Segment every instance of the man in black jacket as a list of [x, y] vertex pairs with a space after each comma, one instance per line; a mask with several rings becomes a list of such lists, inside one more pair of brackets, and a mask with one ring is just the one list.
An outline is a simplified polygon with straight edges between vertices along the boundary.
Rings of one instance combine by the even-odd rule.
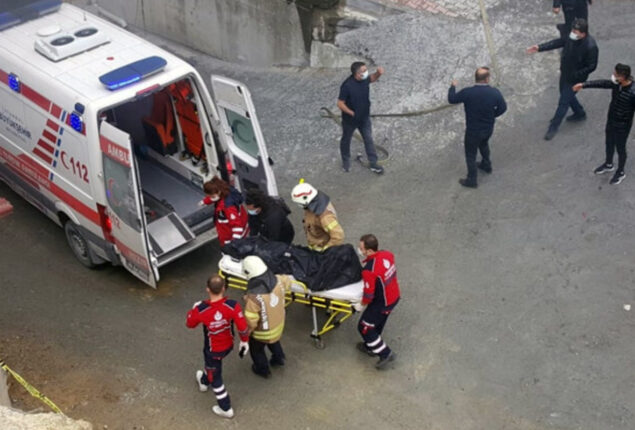
[[[495, 119], [504, 113], [507, 108], [505, 100], [498, 89], [489, 86], [490, 71], [488, 67], [480, 67], [475, 74], [475, 85], [456, 92], [457, 81], [453, 79], [448, 94], [448, 102], [452, 104], [463, 103], [466, 115], [466, 126], [464, 142], [466, 163], [468, 172], [466, 179], [460, 179], [459, 183], [464, 187], [477, 188], [477, 167], [488, 173], [492, 172], [489, 147], [488, 143], [494, 129]], [[476, 164], [476, 157], [479, 150], [482, 158], [480, 163]]]
[[598, 48], [596, 42], [588, 33], [588, 25], [584, 19], [575, 19], [571, 32], [566, 40], [560, 38], [538, 45], [534, 45], [527, 48], [527, 53], [541, 52], [555, 49], [563, 48], [560, 66], [560, 94], [558, 106], [544, 139], [551, 140], [556, 134], [570, 106], [573, 111], [573, 115], [567, 117], [567, 121], [576, 122], [586, 120], [586, 114], [584, 109], [577, 99], [572, 87], [576, 83], [586, 81], [590, 73], [596, 69], [598, 60]]
[[558, 14], [562, 8], [564, 15], [566, 21], [562, 24], [558, 24], [557, 27], [560, 30], [562, 38], [566, 38], [572, 27], [573, 22], [576, 18], [580, 18], [586, 20], [588, 24], [588, 5], [592, 4], [592, 0], [553, 0], [553, 13]]
[[598, 80], [575, 84], [573, 88], [576, 92], [584, 88], [603, 88], [612, 90], [612, 96], [608, 112], [607, 121], [605, 130], [606, 136], [606, 158], [604, 163], [594, 170], [594, 174], [602, 174], [614, 170], [613, 157], [616, 148], [618, 155], [618, 169], [609, 183], [617, 186], [625, 177], [624, 169], [627, 156], [626, 149], [626, 142], [632, 126], [635, 109], [635, 90], [633, 86], [633, 79], [630, 66], [618, 63], [610, 80]]
[[261, 236], [271, 241], [284, 242], [288, 244], [292, 243], [294, 236], [294, 228], [287, 216], [291, 212], [282, 201], [279, 202], [261, 192], [259, 189], [251, 189], [247, 192], [245, 206], [249, 215], [250, 236]]

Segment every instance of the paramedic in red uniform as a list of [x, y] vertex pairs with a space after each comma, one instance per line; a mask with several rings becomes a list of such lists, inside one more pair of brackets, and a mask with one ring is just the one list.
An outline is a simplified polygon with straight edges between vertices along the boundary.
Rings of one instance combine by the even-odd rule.
[[248, 214], [246, 210], [242, 205], [243, 199], [239, 191], [218, 177], [214, 177], [203, 185], [206, 196], [199, 204], [206, 205], [215, 204], [214, 221], [217, 232], [220, 245], [223, 246], [228, 244], [233, 240], [247, 237], [249, 232], [248, 221]]
[[200, 392], [207, 392], [210, 384], [219, 404], [212, 407], [214, 413], [222, 417], [231, 418], [235, 415], [231, 405], [230, 398], [222, 379], [222, 359], [230, 353], [234, 346], [233, 327], [234, 323], [240, 336], [240, 345], [239, 354], [241, 358], [249, 351], [249, 337], [247, 323], [240, 304], [234, 300], [225, 297], [225, 282], [220, 276], [215, 274], [208, 279], [206, 289], [210, 299], [195, 303], [192, 309], [188, 312], [186, 322], [187, 328], [194, 328], [202, 323], [204, 334], [204, 351], [205, 372], [199, 370], [195, 373]]
[[363, 260], [362, 278], [364, 283], [363, 297], [361, 303], [354, 305], [357, 311], [363, 311], [357, 327], [364, 341], [357, 344], [359, 350], [372, 356], [378, 356], [379, 359], [375, 366], [379, 369], [385, 368], [386, 364], [394, 360], [396, 356], [382, 338], [382, 333], [388, 317], [399, 301], [400, 294], [393, 254], [385, 250], [378, 250], [378, 240], [373, 234], [367, 234], [361, 237], [358, 251]]

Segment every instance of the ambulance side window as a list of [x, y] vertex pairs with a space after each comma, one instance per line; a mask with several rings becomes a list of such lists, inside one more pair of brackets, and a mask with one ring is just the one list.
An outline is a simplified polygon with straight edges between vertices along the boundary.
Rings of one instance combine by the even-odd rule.
[[258, 158], [259, 154], [258, 144], [254, 132], [251, 121], [250, 119], [242, 115], [228, 109], [225, 109], [228, 124], [232, 131], [234, 143], [243, 151], [255, 158]]
[[107, 157], [103, 157], [104, 174], [106, 189], [106, 195], [109, 205], [122, 222], [139, 232], [141, 231], [140, 220], [138, 219], [133, 184], [131, 178], [132, 170], [129, 168]]

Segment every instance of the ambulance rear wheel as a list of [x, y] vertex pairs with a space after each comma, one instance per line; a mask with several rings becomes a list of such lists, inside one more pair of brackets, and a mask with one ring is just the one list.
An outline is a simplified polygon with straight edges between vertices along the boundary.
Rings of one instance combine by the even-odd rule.
[[68, 243], [73, 253], [82, 265], [88, 268], [93, 268], [97, 266], [92, 259], [88, 243], [82, 235], [78, 228], [72, 221], [69, 220], [65, 223], [64, 228]]

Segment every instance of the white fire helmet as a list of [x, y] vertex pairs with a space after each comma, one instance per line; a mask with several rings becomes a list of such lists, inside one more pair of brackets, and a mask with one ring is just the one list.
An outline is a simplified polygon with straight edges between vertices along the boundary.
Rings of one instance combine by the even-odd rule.
[[248, 280], [259, 276], [263, 274], [267, 271], [267, 266], [261, 258], [257, 256], [247, 256], [243, 261], [242, 265], [242, 269], [244, 274]]
[[318, 191], [315, 187], [305, 182], [304, 183], [304, 179], [300, 179], [300, 181], [293, 189], [291, 195], [293, 202], [297, 204], [302, 207], [306, 207], [317, 195]]

